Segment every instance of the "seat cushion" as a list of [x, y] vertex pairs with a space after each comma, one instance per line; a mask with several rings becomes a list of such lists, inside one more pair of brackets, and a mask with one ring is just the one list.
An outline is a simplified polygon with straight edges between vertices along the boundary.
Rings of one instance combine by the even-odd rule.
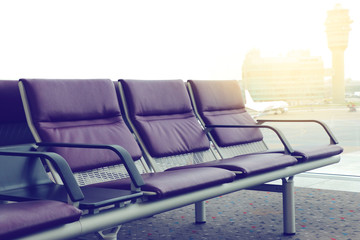
[[[141, 188], [142, 191], [156, 192], [155, 198], [159, 199], [162, 198], [174, 196], [180, 194], [184, 194], [193, 191], [198, 190], [225, 183], [232, 182], [236, 175], [232, 172], [227, 170], [216, 168], [209, 168], [206, 167], [202, 168], [185, 169], [176, 171], [170, 171], [154, 173], [142, 174], [142, 177], [145, 183]], [[90, 186], [123, 189], [129, 190], [131, 182], [129, 178], [125, 179], [122, 179], [109, 182], [94, 184]]]
[[[211, 133], [214, 138], [217, 144], [221, 147], [225, 147], [254, 142], [257, 142], [263, 140], [263, 136], [261, 132], [258, 128], [215, 128]], [[210, 112], [204, 113], [202, 118], [206, 125], [255, 125], [255, 122], [249, 114], [245, 110], [240, 109], [236, 110], [226, 110]]]
[[[237, 81], [223, 81], [219, 80], [217, 81], [189, 80], [190, 85], [192, 90], [198, 112], [205, 125], [254, 125], [255, 122], [250, 115], [246, 112], [241, 90]], [[234, 145], [259, 141], [263, 140], [263, 136], [260, 130], [255, 128], [216, 128], [211, 133], [217, 144], [221, 147], [233, 146]]]
[[[337, 145], [329, 144], [331, 145], [315, 146], [301, 146], [295, 147], [294, 151], [292, 154], [292, 156], [296, 157], [299, 162], [302, 162], [315, 160], [330, 157], [341, 154], [343, 152], [343, 148]], [[274, 149], [266, 151], [266, 153], [284, 153], [284, 149]]]
[[325, 158], [341, 154], [343, 152], [343, 148], [337, 145], [335, 145], [331, 144], [331, 145], [318, 146], [312, 147], [314, 146], [306, 147], [296, 147], [294, 152], [292, 155], [297, 157], [299, 161], [308, 161]]
[[154, 119], [147, 117], [137, 117], [135, 125], [151, 156], [157, 158], [190, 153], [200, 151], [206, 151], [211, 147], [204, 131], [202, 130], [200, 125], [195, 117], [192, 113], [188, 113], [181, 116], [174, 116], [161, 119]]
[[27, 122], [26, 121], [26, 119], [18, 85], [18, 81], [8, 80], [1, 80], [0, 83], [0, 111], [2, 116], [1, 117], [1, 123]]
[[78, 209], [68, 204], [55, 201], [41, 200], [43, 201], [36, 201], [7, 204], [0, 204], [0, 239], [8, 239], [18, 237], [38, 231], [43, 230], [79, 220], [82, 212]]
[[18, 85], [18, 81], [8, 80], [0, 80], [0, 111], [1, 115], [0, 122], [0, 146], [12, 145], [19, 144], [31, 143], [35, 142], [30, 130], [27, 125], [26, 120], [25, 114], [22, 102]]
[[[32, 121], [41, 141], [46, 142], [82, 143], [93, 144], [113, 144], [122, 146], [128, 151], [134, 160], [139, 159], [142, 155], [141, 151], [131, 133], [122, 118], [113, 82], [108, 79], [87, 79], [83, 80], [75, 79], [71, 80], [55, 79], [21, 79], [27, 98]], [[86, 150], [77, 148], [53, 148], [48, 151], [53, 151], [63, 156], [68, 162], [71, 168], [75, 172], [84, 171], [93, 169], [122, 163], [119, 157], [112, 152], [107, 150], [91, 149]]]
[[252, 154], [242, 155], [234, 157], [221, 160], [217, 160], [199, 164], [193, 165], [184, 166], [167, 169], [167, 171], [171, 171], [183, 169], [203, 167], [214, 167], [218, 168], [225, 169], [236, 172], [241, 172], [241, 177], [243, 177], [256, 174], [274, 170], [296, 164], [297, 162], [296, 158], [292, 157], [292, 156], [279, 153], [258, 153]]
[[210, 146], [210, 144], [206, 136], [194, 114], [188, 94], [183, 80], [154, 80], [150, 81], [142, 80], [120, 80], [124, 93], [126, 99], [129, 116], [146, 147], [151, 156], [157, 158], [194, 152], [208, 150]]

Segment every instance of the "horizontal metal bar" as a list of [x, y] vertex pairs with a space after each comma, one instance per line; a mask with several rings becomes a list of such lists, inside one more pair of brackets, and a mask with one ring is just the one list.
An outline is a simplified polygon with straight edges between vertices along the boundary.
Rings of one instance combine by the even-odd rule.
[[209, 199], [222, 195], [259, 185], [271, 181], [288, 177], [316, 168], [336, 163], [340, 161], [340, 157], [338, 156], [328, 158], [299, 164], [270, 172], [237, 180], [233, 182], [216, 186], [169, 198], [154, 201], [131, 204], [123, 208], [113, 210], [105, 211], [93, 216], [84, 216], [81, 220], [83, 227], [84, 234], [100, 230], [110, 226], [114, 226], [164, 212]]
[[[339, 162], [340, 160], [340, 156], [335, 156], [329, 158], [308, 162], [298, 164], [274, 171], [240, 179], [237, 180], [231, 183], [224, 184], [180, 195], [170, 198], [146, 202], [139, 202], [127, 205], [127, 206], [120, 208], [106, 210], [97, 214], [82, 216], [79, 222], [81, 225], [81, 235], [95, 232], [104, 229], [120, 225], [125, 223], [171, 210], [202, 201], [226, 194], [260, 185], [271, 181], [288, 177], [307, 171]], [[74, 227], [79, 223], [77, 222], [68, 225], [73, 227], [73, 229], [62, 227], [36, 234], [23, 238], [24, 240], [53, 239], [60, 239], [53, 236], [58, 236], [64, 238], [64, 234], [70, 237], [80, 235], [78, 227]], [[66, 228], [66, 233], [63, 232]]]

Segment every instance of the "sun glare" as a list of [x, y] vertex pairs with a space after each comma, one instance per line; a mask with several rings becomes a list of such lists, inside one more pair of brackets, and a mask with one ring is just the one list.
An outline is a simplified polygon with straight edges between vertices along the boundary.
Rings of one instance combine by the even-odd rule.
[[312, 55], [322, 57], [327, 68], [331, 66], [331, 53], [327, 46], [325, 28], [326, 13], [338, 2], [348, 9], [354, 22], [351, 27], [349, 46], [346, 52], [346, 76], [360, 80], [360, 74], [354, 66], [359, 55], [360, 29], [359, 9], [357, 1], [309, 0], [261, 0], [249, 1], [227, 0], [167, 1], [163, 0], [145, 1], [106, 1], [86, 0], [72, 1], [66, 0], [59, 2], [40, 0], [31, 1], [22, 0], [0, 1], [0, 29], [2, 33], [0, 48], [1, 78], [17, 79], [21, 77], [77, 77], [81, 78], [96, 77], [118, 78], [122, 77], [135, 78], [175, 78], [224, 79], [241, 79], [242, 73], [241, 67], [246, 54], [252, 49], [259, 49], [264, 56], [276, 56], [283, 55], [292, 50], [310, 50]]

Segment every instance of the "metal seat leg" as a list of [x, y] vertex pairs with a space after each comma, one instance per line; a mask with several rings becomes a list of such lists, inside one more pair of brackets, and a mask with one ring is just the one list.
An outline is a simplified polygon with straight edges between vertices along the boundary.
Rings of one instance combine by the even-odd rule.
[[294, 188], [294, 183], [293, 176], [292, 176], [287, 179], [283, 178], [282, 180], [283, 188], [283, 214], [284, 234], [287, 235], [292, 235], [296, 234], [295, 217], [295, 209]]
[[195, 223], [197, 224], [201, 224], [206, 223], [206, 214], [205, 201], [195, 202]]

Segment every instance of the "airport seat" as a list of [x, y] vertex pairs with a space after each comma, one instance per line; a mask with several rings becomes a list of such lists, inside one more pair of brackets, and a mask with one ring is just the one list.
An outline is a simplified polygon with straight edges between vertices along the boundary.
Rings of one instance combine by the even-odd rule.
[[[238, 176], [244, 177], [293, 165], [297, 162], [295, 158], [289, 155], [277, 153], [249, 154], [245, 156], [236, 156], [222, 160], [217, 160], [210, 148], [210, 142], [206, 136], [206, 132], [202, 128], [195, 116], [191, 104], [186, 88], [182, 80], [120, 80], [124, 104], [123, 108], [127, 110], [129, 120], [132, 124], [134, 133], [136, 134], [146, 154], [146, 158], [154, 169], [169, 170], [173, 170], [208, 167], [213, 167], [230, 170], [238, 174]], [[190, 158], [185, 162], [176, 160], [181, 158], [185, 159]]]
[[[81, 232], [81, 227], [78, 221], [81, 215], [82, 211], [72, 205], [57, 201], [42, 200], [14, 203], [4, 203], [10, 200], [21, 200], [14, 196], [8, 197], [6, 193], [12, 190], [13, 187], [20, 191], [25, 189], [28, 182], [31, 187], [27, 188], [27, 192], [36, 190], [35, 184], [40, 184], [49, 185], [48, 178], [42, 165], [40, 159], [33, 158], [35, 153], [32, 144], [34, 140], [26, 122], [25, 116], [18, 87], [18, 81], [8, 80], [0, 80], [0, 169], [0, 202], [5, 202], [0, 205], [0, 239], [13, 239], [42, 232], [50, 231], [54, 228], [62, 227], [71, 223], [76, 231]], [[71, 181], [64, 181], [70, 197], [74, 202], [81, 200], [83, 196], [81, 191], [77, 185], [73, 185]], [[59, 167], [59, 171], [63, 176], [67, 174], [67, 170], [65, 166], [61, 166], [61, 161], [51, 154], [46, 157], [51, 157]], [[63, 186], [65, 199], [68, 193]], [[44, 153], [36, 156], [45, 156], [48, 154]]]
[[[23, 96], [35, 139], [39, 142], [38, 145], [50, 147], [46, 151], [52, 151], [64, 157], [69, 164], [79, 184], [100, 188], [121, 189], [130, 190], [134, 187], [139, 188], [156, 199], [167, 197], [233, 181], [235, 175], [231, 172], [221, 169], [213, 169], [196, 171], [198, 177], [194, 177], [194, 170], [184, 170], [177, 172], [166, 172], [152, 173], [148, 171], [142, 162], [142, 153], [133, 136], [122, 119], [114, 85], [111, 80], [103, 79], [81, 80], [57, 80], [35, 79], [21, 79], [20, 82]], [[123, 155], [117, 155], [110, 151], [102, 149], [90, 149], [91, 144], [106, 144], [123, 149]], [[77, 147], [86, 143], [90, 147], [85, 150]]]
[[[6, 80], [0, 80], [0, 109], [1, 113], [0, 122], [0, 162], [1, 166], [0, 171], [0, 200], [11, 200], [9, 201], [27, 200], [26, 192], [31, 192], [28, 188], [35, 190], [35, 185], [43, 189], [47, 188], [52, 189], [61, 188], [64, 194], [65, 201], [67, 202], [67, 192], [72, 201], [76, 202], [83, 199], [83, 195], [74, 178], [70, 169], [64, 160], [58, 155], [51, 153], [46, 153], [36, 152], [36, 147], [34, 143], [34, 139], [27, 125], [24, 111], [18, 87], [18, 81]], [[59, 177], [63, 184], [61, 186], [54, 183], [48, 176], [40, 158], [45, 158], [53, 164], [59, 172]], [[19, 196], [22, 195], [7, 198], [5, 192], [12, 190], [17, 191], [22, 189], [23, 199]]]
[[[9, 80], [0, 80], [0, 202], [22, 202], [9, 205], [1, 205], [1, 211], [10, 221], [1, 227], [3, 236], [16, 236], [21, 233], [24, 239], [61, 239], [79, 236], [85, 228], [81, 226], [80, 221], [64, 224], [72, 219], [66, 218], [66, 208], [72, 209], [72, 205], [83, 211], [83, 215], [92, 215], [98, 212], [103, 207], [113, 207], [136, 199], [143, 196], [143, 192], [136, 192], [125, 190], [98, 188], [85, 186], [79, 187], [67, 162], [59, 155], [52, 152], [43, 152], [35, 141], [27, 124], [23, 106], [17, 81]], [[56, 183], [48, 174], [46, 161], [57, 171]], [[34, 203], [34, 210], [27, 211], [28, 216], [23, 218], [17, 217], [33, 205], [24, 202], [45, 200], [45, 202]], [[48, 216], [40, 211], [36, 211], [37, 206], [43, 206], [45, 210], [52, 214]], [[12, 211], [14, 216], [6, 210], [14, 208], [19, 205], [19, 211]], [[97, 228], [93, 231], [101, 231], [101, 228]], [[65, 205], [60, 202], [69, 203], [69, 205]], [[22, 226], [20, 220], [23, 220]]]
[[[70, 201], [78, 202], [80, 209], [93, 212], [104, 206], [109, 206], [142, 197], [142, 193], [138, 192], [119, 190], [113, 190], [83, 186], [80, 188], [70, 168], [67, 163], [61, 156], [51, 152], [43, 152], [41, 148], [35, 141], [27, 124], [24, 110], [17, 81], [5, 80], [0, 80], [0, 109], [1, 113], [0, 122], [0, 159], [1, 163], [0, 176], [0, 199], [8, 201], [22, 201], [42, 199], [47, 199], [68, 202], [70, 196]], [[51, 166], [57, 173], [55, 182], [48, 176], [48, 166]]]
[[277, 152], [289, 152], [301, 162], [326, 158], [340, 154], [344, 150], [337, 144], [338, 142], [326, 124], [315, 120], [259, 120], [256, 122], [246, 111], [242, 96], [240, 87], [237, 81], [213, 81], [189, 80], [188, 83], [190, 94], [199, 119], [203, 126], [210, 132], [210, 136], [218, 150], [223, 157], [231, 157], [235, 155], [249, 153], [249, 148], [251, 152], [264, 152], [268, 150], [263, 138], [260, 128], [272, 128], [262, 123], [269, 122], [313, 122], [321, 125], [329, 136], [330, 144], [313, 146], [300, 146], [293, 149], [292, 148]]
[[[56, 201], [43, 200], [34, 201], [17, 203], [0, 204], [0, 239], [8, 239], [8, 240], [26, 236], [31, 234], [78, 221], [80, 218], [82, 211], [69, 204]], [[79, 226], [79, 233], [80, 231], [80, 224]]]

